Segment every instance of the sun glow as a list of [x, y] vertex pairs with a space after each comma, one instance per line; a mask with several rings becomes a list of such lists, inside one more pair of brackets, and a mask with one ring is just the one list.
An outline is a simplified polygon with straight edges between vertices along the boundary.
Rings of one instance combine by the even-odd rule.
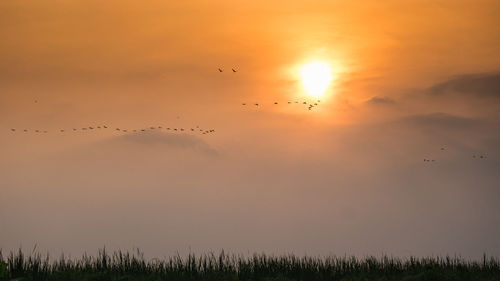
[[333, 79], [332, 70], [329, 64], [325, 62], [321, 61], [313, 61], [301, 67], [300, 74], [302, 81], [303, 86], [307, 94], [314, 97], [319, 97], [323, 96], [328, 88], [330, 83]]

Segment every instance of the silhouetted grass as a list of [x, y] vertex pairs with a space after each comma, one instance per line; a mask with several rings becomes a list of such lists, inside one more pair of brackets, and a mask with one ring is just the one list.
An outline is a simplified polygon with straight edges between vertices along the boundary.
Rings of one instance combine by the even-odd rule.
[[390, 257], [357, 259], [353, 257], [329, 257], [325, 258], [299, 257], [293, 255], [271, 256], [260, 254], [248, 257], [229, 255], [222, 252], [218, 255], [208, 254], [197, 256], [191, 254], [184, 258], [176, 256], [163, 260], [154, 259], [146, 262], [141, 253], [117, 252], [109, 255], [104, 248], [95, 257], [85, 255], [78, 259], [69, 259], [64, 257], [51, 261], [48, 255], [43, 256], [37, 253], [27, 256], [20, 250], [4, 257], [0, 250], [0, 264], [8, 265], [1, 280], [105, 280], [233, 280], [261, 280], [274, 281], [297, 280], [378, 280], [382, 281], [397, 280], [413, 281], [422, 280], [465, 280], [469, 281], [480, 280], [500, 280], [500, 264], [498, 259], [484, 257], [480, 262], [448, 257], [418, 258], [401, 259]]

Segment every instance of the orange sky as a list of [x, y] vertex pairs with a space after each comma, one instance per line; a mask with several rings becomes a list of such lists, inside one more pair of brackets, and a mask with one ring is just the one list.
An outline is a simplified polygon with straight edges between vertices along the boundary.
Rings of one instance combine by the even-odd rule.
[[[385, 253], [405, 254], [460, 253], [475, 257], [486, 251], [500, 255], [499, 228], [490, 224], [500, 218], [497, 190], [499, 161], [500, 57], [499, 1], [275, 1], [13, 1], [0, 1], [0, 179], [0, 228], [0, 248], [8, 249], [36, 243], [52, 250], [65, 250], [77, 253], [107, 244], [116, 248], [142, 247], [154, 256], [189, 248], [201, 251], [223, 248], [244, 251], [331, 253]], [[313, 110], [286, 101], [315, 101], [302, 90], [297, 69], [313, 60], [327, 61], [336, 74], [320, 105]], [[152, 132], [140, 135], [118, 133], [112, 130], [91, 133], [57, 134], [58, 130], [103, 125], [130, 129], [158, 126], [214, 128], [217, 133], [209, 136]], [[436, 170], [422, 165], [422, 158], [439, 157]], [[489, 154], [488, 161], [470, 163], [472, 154]], [[24, 129], [50, 131], [47, 135], [21, 134]], [[259, 110], [241, 103], [261, 103]], [[455, 234], [466, 227], [475, 231]], [[117, 233], [131, 233], [115, 240]], [[437, 154], [444, 145], [447, 154]], [[97, 213], [107, 214], [96, 221]], [[418, 231], [421, 240], [411, 237]], [[449, 242], [432, 244], [445, 238]]]

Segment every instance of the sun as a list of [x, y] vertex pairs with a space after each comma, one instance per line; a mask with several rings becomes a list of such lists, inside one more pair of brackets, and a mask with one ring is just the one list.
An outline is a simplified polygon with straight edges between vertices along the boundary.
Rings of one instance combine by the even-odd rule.
[[321, 61], [313, 61], [305, 65], [300, 68], [300, 74], [303, 86], [307, 94], [313, 97], [319, 97], [323, 96], [328, 88], [330, 83], [333, 79], [332, 70], [330, 66], [327, 62]]

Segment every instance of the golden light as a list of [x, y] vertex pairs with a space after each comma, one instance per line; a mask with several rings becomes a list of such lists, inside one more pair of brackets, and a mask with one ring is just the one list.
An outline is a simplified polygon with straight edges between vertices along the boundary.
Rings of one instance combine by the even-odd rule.
[[332, 70], [329, 64], [323, 61], [313, 61], [301, 67], [300, 72], [302, 83], [305, 90], [308, 95], [315, 97], [320, 97], [324, 95], [329, 85], [333, 78]]

